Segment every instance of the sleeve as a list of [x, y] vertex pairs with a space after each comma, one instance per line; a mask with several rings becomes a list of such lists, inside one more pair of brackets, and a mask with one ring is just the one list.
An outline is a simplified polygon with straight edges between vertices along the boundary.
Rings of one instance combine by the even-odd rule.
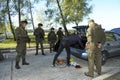
[[57, 36], [55, 32], [55, 41], [57, 41]]
[[17, 29], [16, 27], [15, 32], [15, 36], [16, 40], [20, 39], [21, 35], [20, 33], [21, 33], [18, 27]]
[[29, 44], [31, 40], [29, 36], [28, 37], [28, 32], [26, 31], [27, 40], [26, 40]]
[[86, 33], [87, 41], [89, 42], [93, 42], [93, 29], [92, 28], [88, 28], [87, 32]]
[[38, 34], [38, 33], [37, 29], [35, 29], [34, 34], [36, 37]]
[[43, 36], [45, 36], [45, 33], [43, 29]]
[[62, 36], [64, 36], [63, 32], [62, 31]]
[[50, 41], [50, 33], [49, 31], [47, 38], [48, 36], [48, 41]]

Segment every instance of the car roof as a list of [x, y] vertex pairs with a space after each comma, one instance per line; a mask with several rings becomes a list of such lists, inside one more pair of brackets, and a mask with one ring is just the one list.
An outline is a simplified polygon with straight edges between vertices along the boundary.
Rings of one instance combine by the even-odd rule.
[[79, 26], [75, 26], [71, 28], [80, 29], [84, 29], [88, 28], [88, 25], [83, 25]]
[[115, 28], [111, 29], [111, 31], [116, 33], [120, 34], [120, 28]]
[[120, 34], [115, 32], [109, 31], [105, 31], [105, 33], [111, 33], [120, 35]]

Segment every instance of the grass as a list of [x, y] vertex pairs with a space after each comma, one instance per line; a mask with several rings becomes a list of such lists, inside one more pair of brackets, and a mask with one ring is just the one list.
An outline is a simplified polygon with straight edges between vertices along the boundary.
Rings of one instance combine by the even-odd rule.
[[[1, 43], [0, 44], [0, 49], [12, 48], [16, 48], [16, 44], [17, 45], [15, 40], [14, 42], [13, 36], [11, 36], [7, 39], [6, 39]], [[35, 39], [34, 35], [30, 34], [29, 33], [30, 40], [31, 38], [30, 46], [33, 47], [35, 46]], [[47, 36], [45, 36], [44, 44], [47, 44], [48, 43], [47, 38]], [[27, 47], [29, 47], [29, 44], [27, 44]]]

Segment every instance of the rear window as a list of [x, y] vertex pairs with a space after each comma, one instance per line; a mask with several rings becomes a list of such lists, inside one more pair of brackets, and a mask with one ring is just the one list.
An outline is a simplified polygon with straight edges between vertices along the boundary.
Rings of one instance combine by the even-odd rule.
[[76, 26], [72, 28], [75, 28], [77, 30], [77, 34], [80, 34], [84, 36], [86, 35], [86, 30], [87, 32], [88, 26], [86, 25], [82, 25], [84, 26]]

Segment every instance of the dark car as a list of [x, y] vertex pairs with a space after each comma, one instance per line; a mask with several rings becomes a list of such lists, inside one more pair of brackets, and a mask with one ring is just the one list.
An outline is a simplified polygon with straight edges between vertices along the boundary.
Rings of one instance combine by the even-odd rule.
[[88, 25], [81, 25], [83, 26], [78, 26], [72, 27], [76, 29], [77, 33], [78, 34], [82, 34], [80, 35], [85, 36], [85, 34], [88, 28]]
[[[106, 37], [106, 41], [102, 47], [102, 52], [101, 50], [102, 59], [101, 57], [102, 63], [103, 64], [105, 64], [106, 60], [111, 57], [120, 55], [120, 34], [115, 33], [110, 31], [106, 31], [108, 32], [105, 32]], [[79, 58], [87, 60], [88, 58], [88, 54], [86, 49], [82, 49], [73, 47], [71, 47], [71, 54]]]
[[115, 28], [111, 29], [111, 32], [114, 32], [120, 34], [120, 28]]

